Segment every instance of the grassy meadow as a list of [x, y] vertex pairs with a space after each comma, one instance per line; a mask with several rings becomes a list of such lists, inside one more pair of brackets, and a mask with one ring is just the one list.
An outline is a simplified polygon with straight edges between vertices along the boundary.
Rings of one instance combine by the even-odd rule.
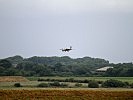
[[[48, 83], [51, 81], [38, 81], [38, 79], [45, 79], [45, 80], [49, 79], [53, 80], [51, 79], [60, 80], [72, 79], [77, 80], [92, 80], [101, 81], [105, 81], [109, 79], [113, 79], [123, 81], [121, 82], [126, 82], [133, 83], [133, 77], [27, 77], [25, 78], [29, 80], [30, 81], [19, 82], [18, 80], [19, 84], [20, 82], [22, 86], [28, 88], [33, 88], [37, 87], [38, 84], [42, 83], [46, 82], [44, 83]], [[6, 82], [0, 82], [0, 89], [5, 88], [15, 88], [14, 85], [16, 82], [17, 84], [17, 80], [14, 82], [8, 82], [10, 81]], [[77, 83], [75, 82], [61, 82], [64, 83], [68, 84], [68, 87], [72, 87], [75, 88], [75, 86], [73, 86]], [[87, 88], [88, 83], [87, 85], [87, 83], [82, 83], [82, 87], [85, 88]], [[20, 76], [19, 79], [20, 81]]]
[[46, 87], [40, 88], [42, 87], [37, 87], [38, 84], [43, 83], [48, 83], [48, 81], [37, 81], [39, 78], [44, 79], [56, 79], [63, 80], [72, 78], [75, 80], [90, 80], [105, 81], [109, 79], [111, 79], [120, 80], [120, 81], [133, 83], [133, 77], [25, 77], [30, 81], [19, 82], [20, 84], [21, 82], [22, 87], [14, 87], [14, 84], [17, 83], [17, 80], [10, 82], [7, 80], [8, 82], [0, 82], [0, 100], [133, 100], [133, 89], [131, 88], [89, 88], [87, 87], [87, 83], [82, 83], [83, 86], [81, 87], [75, 87], [75, 82], [64, 82], [68, 84], [70, 85], [66, 88], [55, 87], [51, 87], [45, 88]]
[[40, 78], [45, 79], [58, 79], [63, 80], [72, 78], [76, 80], [92, 80], [101, 81], [105, 81], [111, 79], [120, 80], [118, 81], [126, 82], [133, 83], [133, 77], [63, 77], [56, 76], [52, 77], [27, 77], [27, 79], [29, 79], [31, 81], [36, 81]]

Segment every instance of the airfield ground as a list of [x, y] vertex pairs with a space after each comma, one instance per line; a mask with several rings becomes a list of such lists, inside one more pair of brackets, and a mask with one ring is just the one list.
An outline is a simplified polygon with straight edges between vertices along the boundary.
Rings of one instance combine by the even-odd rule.
[[[21, 77], [18, 77], [19, 80], [12, 81], [8, 81], [12, 79], [11, 78], [10, 76], [10, 79], [7, 81], [4, 81], [6, 80], [0, 82], [0, 100], [133, 100], [133, 89], [131, 88], [78, 88], [80, 87], [76, 88], [39, 88], [35, 86], [39, 83], [41, 83], [41, 82], [36, 81], [37, 77], [30, 77], [28, 78], [30, 81], [23, 81], [20, 79], [25, 79], [27, 80], [27, 78]], [[18, 82], [22, 84], [24, 86], [22, 87], [14, 87], [14, 83], [15, 83]], [[74, 77], [74, 79], [85, 79], [88, 77], [82, 77], [84, 78], [78, 77]], [[62, 77], [42, 77], [45, 78], [64, 78]], [[125, 78], [118, 78], [123, 80], [122, 81], [128, 80], [128, 78], [126, 77], [125, 80], [123, 79]], [[132, 82], [132, 78], [130, 78], [129, 77], [129, 82]], [[104, 80], [108, 78], [105, 78], [101, 77], [100, 79]], [[16, 77], [12, 77], [12, 78], [16, 79]], [[65, 76], [64, 80], [66, 78]], [[94, 78], [97, 79], [99, 78]], [[75, 83], [70, 83], [73, 84]], [[19, 81], [20, 80], [22, 81]]]

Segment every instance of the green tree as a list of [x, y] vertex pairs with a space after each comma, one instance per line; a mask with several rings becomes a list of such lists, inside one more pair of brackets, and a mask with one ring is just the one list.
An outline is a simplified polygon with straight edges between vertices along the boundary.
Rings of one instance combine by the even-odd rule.
[[1, 59], [3, 60], [0, 60], [0, 66], [4, 67], [5, 68], [10, 68], [12, 66], [11, 62], [5, 59]]
[[126, 73], [126, 76], [133, 77], [133, 68], [129, 68]]
[[3, 76], [4, 74], [5, 69], [1, 66], [0, 67], [0, 76]]
[[19, 83], [15, 83], [14, 86], [17, 87], [21, 87], [23, 86]]
[[25, 61], [23, 62], [18, 64], [16, 68], [20, 70], [23, 70], [28, 71], [32, 70], [32, 69], [35, 64], [33, 62]]
[[39, 83], [37, 87], [47, 87], [51, 86], [47, 83], [40, 83], [40, 85]]
[[88, 83], [88, 87], [91, 88], [99, 88], [99, 85], [97, 81], [93, 80], [92, 80]]
[[60, 63], [56, 63], [55, 66], [55, 70], [61, 72], [62, 70], [62, 66], [64, 66]]
[[22, 57], [18, 55], [15, 56], [6, 58], [8, 60], [13, 64], [17, 64], [23, 62], [23, 57]]
[[10, 76], [14, 76], [17, 75], [17, 71], [19, 71], [14, 68], [10, 68], [5, 71], [6, 75]]
[[126, 86], [126, 82], [125, 84], [124, 82], [112, 79], [111, 79], [109, 80], [108, 80], [104, 82], [103, 81], [102, 87], [125, 87]]

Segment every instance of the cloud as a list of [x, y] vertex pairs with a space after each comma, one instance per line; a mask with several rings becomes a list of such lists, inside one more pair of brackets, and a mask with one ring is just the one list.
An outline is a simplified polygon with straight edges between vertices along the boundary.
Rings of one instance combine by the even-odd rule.
[[86, 12], [101, 11], [132, 11], [133, 9], [133, 1], [131, 0], [47, 0], [49, 1], [45, 2], [47, 7], [50, 12], [65, 13], [77, 13]]
[[33, 16], [36, 15], [53, 14], [78, 14], [82, 13], [97, 12], [129, 12], [133, 12], [133, 0], [1, 0], [0, 3], [0, 11], [1, 15], [4, 15], [13, 16], [13, 14], [17, 14], [19, 16], [30, 15], [28, 16], [33, 15]]

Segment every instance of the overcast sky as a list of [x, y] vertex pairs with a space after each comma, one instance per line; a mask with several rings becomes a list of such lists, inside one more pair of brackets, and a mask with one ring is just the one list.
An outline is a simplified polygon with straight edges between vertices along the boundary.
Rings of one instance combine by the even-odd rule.
[[[133, 62], [133, 0], [0, 0], [0, 58], [3, 58], [16, 55], [20, 55], [24, 57], [39, 56], [69, 56], [73, 58], [77, 58], [86, 56], [98, 58], [102, 58], [114, 63], [125, 62]], [[74, 50], [70, 52], [66, 53], [60, 51], [59, 49], [68, 47], [72, 46]]]

